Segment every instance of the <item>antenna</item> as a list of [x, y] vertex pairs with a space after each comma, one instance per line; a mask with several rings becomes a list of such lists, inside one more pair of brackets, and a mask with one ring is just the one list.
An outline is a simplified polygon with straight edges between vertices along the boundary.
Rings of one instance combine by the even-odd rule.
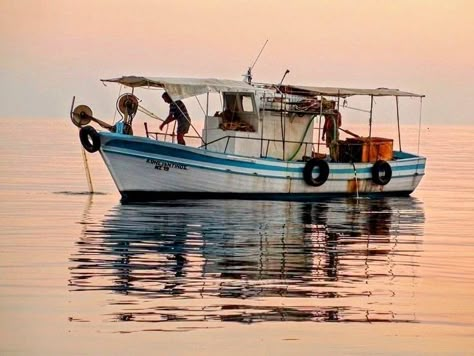
[[266, 46], [268, 42], [268, 39], [267, 39], [260, 51], [257, 57], [254, 62], [250, 68], [250, 72], [253, 69], [257, 62], [261, 54]]
[[256, 64], [268, 42], [268, 39], [267, 39], [261, 49], [257, 57], [252, 65], [248, 68], [247, 73], [243, 75], [244, 77], [244, 81], [245, 81], [249, 84], [251, 84], [252, 80], [252, 70]]
[[279, 84], [279, 87], [282, 85], [283, 81], [284, 80], [286, 76], [290, 71], [287, 69], [284, 74]]

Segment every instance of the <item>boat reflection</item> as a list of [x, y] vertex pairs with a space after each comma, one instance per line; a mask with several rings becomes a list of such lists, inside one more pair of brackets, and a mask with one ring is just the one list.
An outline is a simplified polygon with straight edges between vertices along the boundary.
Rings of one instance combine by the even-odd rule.
[[71, 291], [113, 291], [115, 296], [111, 303], [118, 309], [113, 314], [114, 320], [150, 322], [175, 321], [206, 321], [210, 320], [247, 322], [283, 320], [288, 321], [357, 321], [414, 322], [413, 289], [424, 221], [423, 205], [415, 198], [387, 198], [375, 200], [334, 200], [311, 203], [242, 201], [181, 201], [141, 205], [118, 205], [100, 222], [84, 221], [85, 228], [71, 259]]

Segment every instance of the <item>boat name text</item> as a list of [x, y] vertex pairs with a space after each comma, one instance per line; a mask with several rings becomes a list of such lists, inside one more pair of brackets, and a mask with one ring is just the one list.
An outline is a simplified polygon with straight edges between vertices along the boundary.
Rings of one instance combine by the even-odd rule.
[[151, 164], [155, 166], [155, 169], [160, 170], [169, 171], [170, 168], [180, 169], [185, 170], [187, 170], [187, 166], [182, 164], [165, 161], [161, 161], [161, 160], [147, 158], [145, 163]]

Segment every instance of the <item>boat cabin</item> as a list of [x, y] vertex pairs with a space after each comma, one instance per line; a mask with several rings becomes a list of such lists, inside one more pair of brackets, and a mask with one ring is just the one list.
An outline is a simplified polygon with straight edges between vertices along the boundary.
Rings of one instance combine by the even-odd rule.
[[295, 111], [296, 106], [302, 102], [303, 98], [293, 97], [286, 97], [282, 94], [277, 94], [270, 91], [257, 91], [253, 93], [226, 92], [222, 94], [223, 98], [223, 109], [206, 118], [202, 136], [207, 149], [218, 152], [259, 158], [263, 157], [284, 160], [302, 159], [306, 156], [310, 157], [313, 149], [312, 144], [314, 140], [313, 131], [314, 114]]

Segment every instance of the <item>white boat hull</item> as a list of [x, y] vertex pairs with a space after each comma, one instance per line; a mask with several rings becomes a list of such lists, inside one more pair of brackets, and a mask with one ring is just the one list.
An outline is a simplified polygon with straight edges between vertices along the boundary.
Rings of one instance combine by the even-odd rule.
[[101, 132], [100, 152], [122, 196], [124, 201], [143, 200], [155, 200], [182, 197], [187, 198], [219, 198], [313, 200], [330, 196], [353, 195], [408, 195], [417, 187], [425, 172], [426, 158], [403, 153], [403, 157], [389, 162], [392, 170], [392, 177], [386, 186], [373, 183], [371, 174], [372, 163], [329, 163], [330, 173], [326, 182], [318, 187], [308, 185], [303, 178], [303, 169], [306, 162], [288, 162], [271, 159], [242, 157], [213, 152], [203, 149], [190, 147], [142, 138]]

